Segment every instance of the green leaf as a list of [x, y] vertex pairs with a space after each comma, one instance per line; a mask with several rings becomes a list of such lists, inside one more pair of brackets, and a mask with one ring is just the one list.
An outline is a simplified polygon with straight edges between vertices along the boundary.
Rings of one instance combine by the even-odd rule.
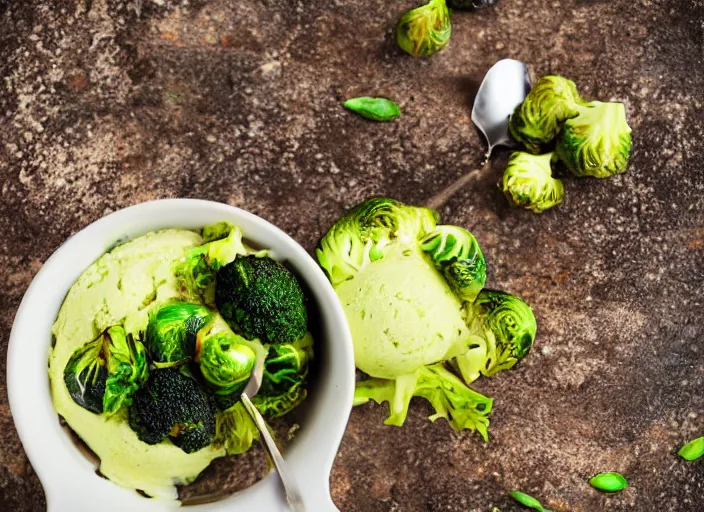
[[540, 512], [550, 512], [544, 508], [540, 502], [535, 498], [519, 491], [512, 491], [510, 494], [511, 497], [519, 503], [528, 508], [531, 508]]
[[378, 121], [390, 121], [400, 116], [400, 110], [397, 104], [392, 101], [385, 98], [363, 97], [349, 99], [344, 102], [344, 107], [358, 114], [367, 119]]
[[620, 474], [615, 472], [604, 472], [596, 475], [589, 480], [589, 484], [596, 489], [605, 492], [617, 492], [625, 489], [628, 485], [627, 479]]
[[678, 451], [678, 455], [688, 461], [693, 461], [703, 456], [704, 454], [704, 437], [700, 437], [690, 442], [685, 445]]

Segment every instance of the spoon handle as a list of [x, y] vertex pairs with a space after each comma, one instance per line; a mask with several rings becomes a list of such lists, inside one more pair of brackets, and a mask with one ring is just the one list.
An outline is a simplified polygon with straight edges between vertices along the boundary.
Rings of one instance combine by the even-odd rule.
[[488, 158], [485, 157], [485, 159], [482, 163], [481, 167], [472, 170], [463, 175], [434, 196], [426, 203], [426, 207], [437, 210], [453, 197], [456, 193], [471, 182], [480, 177], [480, 176], [488, 167], [489, 163]]
[[277, 447], [275, 442], [266, 425], [263, 418], [246, 393], [242, 393], [241, 398], [243, 405], [255, 424], [260, 434], [266, 449], [278, 473], [283, 485], [289, 505], [293, 512], [306, 512], [298, 485], [289, 470]]

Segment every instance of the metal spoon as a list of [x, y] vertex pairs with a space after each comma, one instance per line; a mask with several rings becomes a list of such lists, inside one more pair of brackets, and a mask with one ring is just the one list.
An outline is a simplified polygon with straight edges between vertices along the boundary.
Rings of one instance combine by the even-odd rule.
[[487, 141], [488, 149], [479, 168], [471, 171], [461, 177], [432, 198], [427, 203], [428, 208], [437, 209], [444, 204], [458, 191], [478, 176], [481, 172], [485, 170], [494, 147], [512, 145], [508, 127], [510, 115], [525, 98], [531, 87], [530, 78], [526, 63], [511, 59], [504, 59], [493, 65], [485, 76], [480, 86], [474, 101], [471, 119], [478, 128], [484, 135]]
[[241, 396], [241, 400], [244, 407], [257, 427], [266, 449], [274, 465], [283, 485], [288, 503], [291, 509], [295, 512], [305, 512], [303, 501], [298, 485], [289, 470], [269, 431], [263, 418], [251, 401], [249, 397], [254, 397], [261, 387], [263, 372], [265, 353], [261, 354], [257, 354], [255, 365], [247, 385]]

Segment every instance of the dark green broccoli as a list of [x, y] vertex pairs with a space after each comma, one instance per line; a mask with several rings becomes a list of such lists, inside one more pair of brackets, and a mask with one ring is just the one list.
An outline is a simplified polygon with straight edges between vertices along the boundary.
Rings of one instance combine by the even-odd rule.
[[206, 447], [213, 441], [216, 426], [215, 409], [212, 400], [184, 368], [164, 368], [151, 371], [148, 381], [135, 395], [132, 405], [129, 409], [129, 425], [143, 442], [150, 444], [156, 444], [169, 437], [173, 443], [187, 453], [191, 453]]
[[307, 331], [307, 313], [304, 294], [295, 276], [279, 262], [268, 257], [246, 256], [238, 255], [235, 260], [219, 269], [216, 276], [215, 301], [220, 313], [234, 331], [241, 334], [248, 339], [258, 338], [262, 343], [291, 343], [303, 337]]

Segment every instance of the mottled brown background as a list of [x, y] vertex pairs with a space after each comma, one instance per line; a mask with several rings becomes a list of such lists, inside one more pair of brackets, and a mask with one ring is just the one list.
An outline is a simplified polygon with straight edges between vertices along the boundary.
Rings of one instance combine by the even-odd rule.
[[[698, 0], [502, 0], [497, 7], [477, 14], [455, 14], [450, 48], [429, 60], [412, 60], [395, 47], [392, 26], [413, 1], [345, 0], [52, 0], [0, 0], [0, 234], [0, 311], [0, 369], [4, 375], [7, 340], [14, 313], [33, 275], [65, 238], [105, 214], [134, 203], [162, 197], [200, 197], [240, 206], [273, 221], [311, 251], [320, 235], [348, 206], [377, 193], [420, 204], [479, 162], [485, 147], [470, 122], [470, 107], [480, 79], [493, 62], [505, 56], [529, 61], [537, 74], [559, 73], [574, 79], [587, 97], [626, 102], [635, 141], [629, 173], [609, 180], [566, 180], [566, 203], [540, 216], [509, 209], [494, 184], [507, 159], [505, 152], [494, 157], [493, 175], [466, 188], [441, 210], [445, 221], [466, 226], [478, 237], [487, 259], [490, 285], [520, 294], [534, 306], [540, 327], [535, 351], [517, 370], [477, 383], [477, 389], [495, 398], [490, 443], [427, 421], [428, 405], [414, 402], [405, 428], [383, 426], [384, 407], [369, 405], [354, 410], [331, 479], [335, 502], [346, 511], [516, 511], [505, 490], [519, 488], [538, 497], [554, 511], [704, 511], [704, 464], [680, 462], [674, 453], [685, 440], [704, 434], [704, 297], [704, 4]], [[23, 452], [8, 410], [3, 378], [0, 406], [0, 510], [37, 511], [45, 507], [42, 489]], [[399, 101], [404, 114], [398, 122], [373, 125], [342, 109], [342, 98], [363, 94], [385, 95]], [[609, 469], [627, 474], [632, 486], [616, 496], [600, 495], [585, 483], [592, 474]]]

